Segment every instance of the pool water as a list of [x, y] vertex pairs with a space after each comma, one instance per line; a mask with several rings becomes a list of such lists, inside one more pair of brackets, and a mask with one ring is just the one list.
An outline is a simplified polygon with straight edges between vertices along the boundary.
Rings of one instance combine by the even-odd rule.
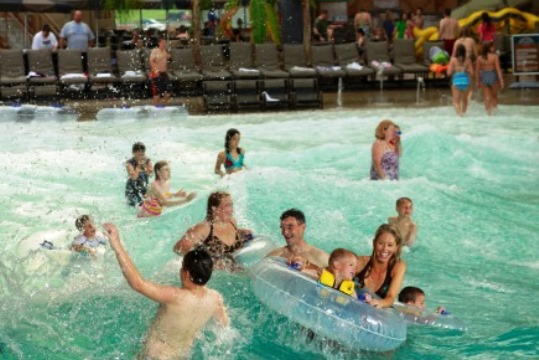
[[[48, 119], [20, 122], [0, 118], [0, 162], [3, 173], [0, 189], [0, 359], [132, 359], [140, 351], [144, 334], [158, 306], [129, 288], [110, 249], [95, 260], [70, 255], [65, 248], [76, 232], [73, 221], [81, 214], [91, 213], [99, 224], [110, 220], [118, 225], [126, 248], [144, 276], [159, 283], [178, 284], [179, 259], [170, 249], [189, 226], [203, 219], [207, 194], [216, 188], [232, 192], [235, 203], [235, 215], [241, 225], [282, 242], [278, 216], [291, 206], [303, 210], [307, 217], [307, 240], [329, 252], [336, 247], [345, 247], [367, 256], [375, 229], [395, 212], [394, 201], [403, 195], [414, 199], [414, 217], [419, 227], [417, 245], [403, 254], [408, 266], [405, 284], [424, 288], [430, 309], [442, 304], [469, 325], [467, 334], [422, 327], [409, 328], [407, 341], [391, 354], [355, 353], [318, 340], [308, 341], [300, 327], [261, 305], [251, 291], [247, 275], [216, 272], [209, 284], [223, 293], [232, 321], [232, 330], [222, 333], [209, 326], [201, 335], [193, 350], [194, 359], [282, 359], [286, 358], [333, 359], [458, 359], [539, 358], [539, 317], [537, 309], [539, 290], [539, 121], [539, 107], [501, 106], [496, 117], [485, 117], [482, 106], [475, 104], [465, 118], [456, 118], [451, 107], [345, 110], [239, 115], [188, 116], [179, 119], [121, 120], [82, 122]], [[123, 166], [135, 141], [143, 141], [153, 161], [165, 159], [171, 162], [173, 187], [197, 191], [199, 197], [187, 206], [166, 210], [160, 218], [140, 220], [124, 203], [125, 170]], [[399, 182], [369, 182], [370, 149], [376, 124], [385, 117], [393, 120], [402, 127], [404, 151]], [[230, 126], [240, 129], [249, 171], [221, 179], [213, 175], [214, 162], [223, 145], [224, 135]], [[63, 249], [50, 251], [35, 247], [43, 231], [56, 231], [55, 245]]]

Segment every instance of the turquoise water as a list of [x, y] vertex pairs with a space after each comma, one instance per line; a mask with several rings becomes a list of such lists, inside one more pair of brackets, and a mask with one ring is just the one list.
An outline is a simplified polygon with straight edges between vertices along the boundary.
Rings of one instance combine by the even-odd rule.
[[[429, 308], [442, 304], [468, 324], [469, 331], [464, 334], [419, 327], [409, 329], [407, 342], [390, 354], [354, 353], [319, 342], [307, 343], [298, 326], [260, 305], [250, 289], [249, 278], [240, 274], [216, 273], [209, 284], [223, 293], [232, 319], [232, 330], [223, 334], [207, 328], [195, 346], [193, 359], [365, 358], [370, 359], [539, 358], [539, 316], [536, 309], [539, 290], [539, 221], [539, 137], [538, 107], [502, 106], [496, 117], [485, 117], [481, 106], [475, 105], [465, 119], [455, 118], [453, 108], [344, 110], [290, 113], [212, 116], [191, 116], [178, 120], [85, 122], [55, 121], [12, 122], [0, 119], [0, 166], [2, 170], [0, 219], [0, 359], [132, 359], [141, 348], [142, 338], [158, 306], [129, 289], [110, 250], [96, 260], [71, 257], [67, 251], [35, 250], [36, 232], [64, 230], [54, 241], [64, 247], [75, 233], [74, 218], [90, 212], [98, 222], [113, 221], [119, 226], [124, 243], [143, 275], [157, 282], [179, 284], [177, 273], [180, 263], [170, 248], [189, 226], [203, 219], [206, 195], [214, 189], [226, 189], [234, 195], [236, 217], [241, 224], [280, 241], [279, 214], [290, 207], [301, 208], [308, 218], [307, 240], [326, 250], [344, 246], [362, 254], [370, 254], [373, 231], [394, 212], [394, 201], [401, 196], [411, 197], [416, 205], [414, 217], [419, 226], [418, 246], [403, 254], [409, 266], [404, 283], [425, 289]], [[198, 191], [195, 203], [166, 212], [160, 219], [140, 220], [123, 202], [125, 171], [122, 165], [135, 141], [143, 141], [152, 160], [170, 159], [174, 187]], [[375, 125], [383, 118], [393, 119], [404, 131], [400, 182], [369, 182], [370, 151]], [[250, 170], [221, 180], [212, 175], [215, 158], [229, 127], [239, 127]]]

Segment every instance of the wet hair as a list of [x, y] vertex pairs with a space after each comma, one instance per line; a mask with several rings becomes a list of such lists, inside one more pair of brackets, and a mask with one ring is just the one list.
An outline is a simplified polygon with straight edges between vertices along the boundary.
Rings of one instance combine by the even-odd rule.
[[82, 231], [85, 223], [88, 221], [91, 221], [90, 216], [85, 214], [80, 216], [76, 219], [75, 224], [76, 228], [80, 231]]
[[[225, 139], [224, 146], [227, 153], [230, 151], [230, 140], [237, 134], [241, 135], [240, 131], [234, 128], [232, 128], [228, 130], [225, 136]], [[238, 154], [241, 154], [241, 148], [238, 147], [237, 150]]]
[[446, 16], [450, 16], [451, 14], [451, 9], [449, 8], [445, 8], [444, 13]]
[[404, 304], [410, 303], [411, 302], [415, 302], [417, 297], [421, 295], [425, 295], [424, 291], [421, 289], [416, 287], [410, 286], [403, 288], [399, 294], [398, 299], [398, 301]]
[[42, 31], [47, 32], [51, 32], [51, 28], [49, 24], [44, 24], [42, 28]]
[[407, 201], [411, 203], [412, 205], [413, 203], [413, 202], [410, 198], [406, 197], [402, 197], [398, 199], [397, 198], [396, 205], [398, 207], [403, 204], [403, 203]]
[[154, 171], [156, 178], [156, 180], [161, 180], [159, 176], [158, 171], [160, 171], [164, 166], [168, 165], [168, 162], [164, 160], [160, 160], [162, 161], [158, 161], [154, 166]]
[[481, 55], [485, 61], [488, 57], [488, 53], [489, 55], [492, 45], [493, 47], [493, 42], [484, 42], [481, 49]]
[[213, 261], [210, 255], [204, 250], [199, 249], [190, 251], [183, 257], [182, 269], [188, 271], [190, 276], [190, 280], [194, 283], [198, 285], [205, 285], [210, 279], [212, 274], [213, 268]]
[[349, 250], [342, 248], [338, 248], [334, 250], [333, 250], [329, 257], [328, 264], [330, 268], [333, 266], [333, 262], [341, 260], [349, 256], [357, 257], [357, 255], [353, 252]]
[[132, 147], [132, 151], [133, 153], [139, 151], [143, 151], [144, 153], [146, 149], [144, 144], [141, 142], [136, 142]]
[[460, 63], [464, 63], [464, 62], [466, 58], [466, 49], [464, 45], [463, 44], [459, 44], [456, 49], [456, 56], [455, 56]]
[[215, 191], [210, 194], [208, 198], [207, 205], [206, 221], [213, 221], [213, 207], [218, 207], [221, 203], [222, 199], [232, 196], [227, 192], [223, 191]]
[[296, 219], [300, 224], [305, 224], [306, 222], [305, 216], [303, 212], [300, 210], [293, 208], [292, 208], [283, 212], [280, 217], [280, 222], [289, 217], [292, 217]]
[[391, 126], [395, 126], [395, 125], [391, 120], [385, 119], [378, 124], [375, 130], [375, 137], [378, 139], [384, 139], [384, 131], [388, 129], [390, 125]]

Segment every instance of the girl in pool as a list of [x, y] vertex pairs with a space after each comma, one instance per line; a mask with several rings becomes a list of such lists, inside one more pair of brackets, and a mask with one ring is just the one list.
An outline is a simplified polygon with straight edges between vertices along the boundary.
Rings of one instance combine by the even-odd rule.
[[125, 187], [125, 195], [127, 202], [130, 206], [139, 206], [143, 201], [149, 183], [149, 179], [152, 175], [153, 171], [153, 167], [150, 159], [145, 156], [145, 144], [138, 142], [132, 146], [132, 151], [133, 157], [127, 161], [125, 165], [128, 177]]
[[498, 93], [499, 89], [503, 89], [504, 84], [498, 55], [494, 53], [494, 45], [491, 41], [490, 43], [483, 43], [482, 48], [481, 55], [478, 59], [476, 65], [476, 79], [478, 88], [481, 88], [483, 93], [485, 106], [488, 115], [492, 115], [493, 110], [497, 108], [498, 100]]
[[358, 256], [357, 271], [353, 281], [362, 288], [366, 288], [380, 297], [380, 299], [375, 299], [369, 296], [366, 297], [366, 301], [375, 307], [385, 308], [391, 307], [398, 296], [400, 288], [402, 284], [406, 270], [406, 263], [400, 259], [403, 243], [398, 231], [393, 225], [383, 224], [377, 229], [373, 242], [373, 253], [369, 256]]
[[376, 139], [372, 146], [371, 154], [372, 156], [372, 162], [370, 172], [370, 180], [383, 180], [387, 179], [392, 180], [399, 180], [399, 158], [402, 152], [402, 148], [400, 144], [397, 146], [395, 142], [395, 124], [390, 120], [381, 120], [375, 131], [375, 135]]
[[226, 192], [217, 191], [210, 194], [208, 199], [206, 219], [188, 230], [178, 242], [174, 246], [173, 251], [179, 254], [185, 254], [194, 248], [200, 247], [207, 251], [212, 257], [214, 261], [215, 268], [233, 270], [236, 266], [232, 254], [237, 250], [243, 247], [245, 242], [252, 237], [252, 231], [247, 229], [242, 229], [238, 228], [236, 221], [233, 217], [233, 203], [231, 195]]
[[242, 170], [245, 166], [244, 162], [245, 150], [239, 147], [241, 133], [236, 129], [232, 128], [227, 131], [224, 144], [225, 150], [218, 154], [215, 166], [215, 173], [223, 177], [226, 173], [221, 170], [223, 164], [227, 175]]
[[170, 166], [167, 161], [160, 161], [155, 164], [154, 169], [156, 179], [151, 184], [146, 195], [146, 197], [140, 208], [138, 216], [143, 217], [159, 216], [161, 214], [163, 206], [174, 206], [183, 204], [189, 202], [196, 196], [196, 192], [187, 193], [182, 189], [175, 193], [170, 193], [170, 176], [171, 178]]
[[468, 98], [471, 87], [470, 85], [471, 81], [470, 80], [473, 73], [473, 68], [471, 60], [466, 55], [466, 49], [463, 44], [459, 44], [456, 48], [455, 55], [451, 58], [447, 72], [448, 76], [452, 76], [452, 86], [451, 86], [453, 97], [453, 105], [458, 116], [463, 116], [466, 112], [468, 105]]

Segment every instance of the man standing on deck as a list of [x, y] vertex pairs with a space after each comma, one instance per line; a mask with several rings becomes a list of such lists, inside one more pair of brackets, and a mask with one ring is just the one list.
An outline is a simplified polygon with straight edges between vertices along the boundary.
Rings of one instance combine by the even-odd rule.
[[326, 252], [308, 244], [304, 239], [304, 235], [306, 227], [306, 223], [305, 216], [302, 211], [295, 209], [290, 209], [282, 213], [280, 218], [281, 224], [281, 233], [286, 241], [287, 245], [272, 251], [266, 256], [273, 256], [285, 258], [289, 264], [296, 266], [302, 271], [313, 276], [318, 277], [317, 273], [323, 268], [328, 266], [329, 256]]
[[449, 55], [453, 53], [453, 46], [455, 42], [457, 35], [459, 31], [459, 25], [457, 20], [451, 17], [451, 9], [446, 8], [444, 12], [444, 18], [440, 20], [439, 34], [439, 38], [444, 41], [444, 46]]
[[170, 99], [171, 88], [172, 88], [170, 80], [168, 76], [168, 60], [170, 59], [170, 55], [167, 50], [166, 38], [160, 39], [158, 47], [153, 49], [150, 55], [150, 62], [151, 70], [150, 77], [152, 84], [152, 91], [154, 103], [155, 106], [165, 106]]
[[63, 48], [80, 50], [85, 54], [89, 47], [93, 47], [95, 38], [94, 34], [86, 23], [82, 22], [82, 12], [78, 10], [73, 13], [73, 20], [66, 23], [63, 27], [60, 33], [60, 48]]

